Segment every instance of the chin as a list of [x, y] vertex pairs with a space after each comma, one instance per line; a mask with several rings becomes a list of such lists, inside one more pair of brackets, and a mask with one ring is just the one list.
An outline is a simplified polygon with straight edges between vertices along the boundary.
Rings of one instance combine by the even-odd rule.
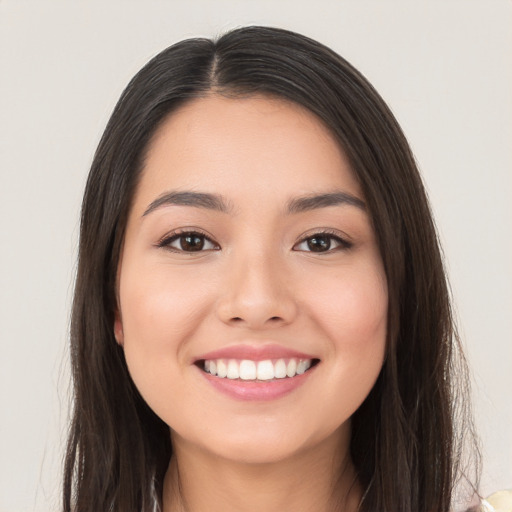
[[257, 465], [272, 464], [279, 463], [291, 458], [304, 448], [301, 446], [291, 446], [282, 442], [282, 439], [264, 439], [259, 438], [249, 440], [226, 444], [218, 451], [218, 455], [224, 459], [242, 464]]
[[189, 446], [195, 446], [203, 453], [222, 460], [243, 464], [260, 465], [281, 463], [295, 460], [311, 450], [316, 450], [325, 443], [328, 452], [332, 454], [341, 438], [346, 437], [343, 432], [350, 432], [349, 422], [344, 423], [346, 428], [331, 425], [332, 429], [325, 425], [326, 429], [321, 431], [304, 428], [298, 421], [278, 425], [270, 423], [264, 426], [260, 420], [257, 425], [240, 424], [228, 426], [219, 426], [213, 431], [213, 425], [209, 424], [212, 430], [205, 432], [198, 432], [194, 435], [180, 436]]

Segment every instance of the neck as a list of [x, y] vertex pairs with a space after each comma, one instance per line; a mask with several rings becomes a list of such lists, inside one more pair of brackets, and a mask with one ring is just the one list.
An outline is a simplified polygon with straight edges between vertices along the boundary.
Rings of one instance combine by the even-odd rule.
[[173, 436], [174, 454], [165, 477], [163, 499], [165, 512], [280, 512], [291, 510], [298, 512], [356, 512], [362, 494], [348, 451], [348, 440], [338, 432], [313, 449], [307, 449], [286, 459], [275, 462], [254, 464], [224, 459], [189, 445], [183, 439]]

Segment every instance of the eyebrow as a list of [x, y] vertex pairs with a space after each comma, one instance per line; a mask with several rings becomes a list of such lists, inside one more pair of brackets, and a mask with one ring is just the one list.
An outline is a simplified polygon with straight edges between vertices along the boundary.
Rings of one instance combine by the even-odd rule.
[[[231, 213], [233, 209], [230, 203], [221, 196], [216, 194], [187, 191], [170, 191], [160, 196], [152, 202], [144, 212], [143, 217], [161, 207], [171, 205], [188, 206], [213, 210], [225, 213]], [[287, 203], [286, 210], [288, 214], [294, 214], [332, 206], [348, 205], [356, 207], [366, 212], [366, 205], [362, 200], [351, 194], [340, 191], [326, 193], [313, 194], [295, 198], [291, 200]]]
[[305, 212], [316, 209], [334, 206], [347, 205], [356, 207], [366, 212], [366, 206], [364, 201], [353, 195], [346, 192], [338, 191], [334, 192], [308, 195], [301, 197], [295, 198], [289, 201], [287, 206], [287, 210], [289, 214]]
[[232, 211], [232, 207], [220, 196], [215, 194], [186, 191], [172, 191], [163, 194], [152, 202], [144, 212], [143, 217], [155, 210], [161, 207], [170, 205], [189, 206], [214, 210], [224, 213], [229, 213]]

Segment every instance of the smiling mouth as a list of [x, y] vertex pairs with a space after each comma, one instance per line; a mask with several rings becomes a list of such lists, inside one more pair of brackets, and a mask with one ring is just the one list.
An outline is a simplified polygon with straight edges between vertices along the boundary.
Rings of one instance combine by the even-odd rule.
[[275, 380], [292, 378], [305, 373], [319, 363], [319, 359], [281, 358], [255, 361], [247, 359], [240, 360], [234, 359], [218, 359], [200, 360], [195, 364], [206, 373], [219, 378], [242, 381], [265, 382]]

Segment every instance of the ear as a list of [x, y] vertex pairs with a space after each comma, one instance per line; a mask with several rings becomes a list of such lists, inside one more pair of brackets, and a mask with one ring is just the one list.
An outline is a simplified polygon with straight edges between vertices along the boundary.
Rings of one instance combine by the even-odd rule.
[[115, 313], [114, 328], [114, 335], [117, 342], [120, 346], [124, 346], [124, 336], [122, 320], [121, 315], [118, 309], [117, 308]]

